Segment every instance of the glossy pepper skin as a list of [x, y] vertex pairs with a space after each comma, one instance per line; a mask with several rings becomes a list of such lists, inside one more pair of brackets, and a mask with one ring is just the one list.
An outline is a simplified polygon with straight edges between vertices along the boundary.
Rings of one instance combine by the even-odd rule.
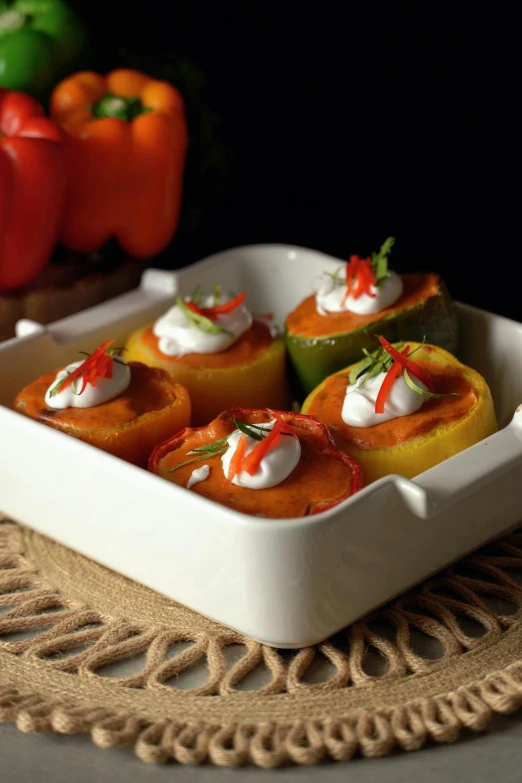
[[[381, 313], [369, 316], [352, 316], [354, 323], [349, 329], [332, 328], [331, 332], [314, 335], [303, 335], [293, 327], [291, 314], [287, 317], [286, 332], [286, 345], [291, 361], [304, 393], [308, 394], [328, 376], [359, 360], [363, 349], [373, 350], [377, 334], [383, 334], [391, 343], [406, 338], [420, 342], [423, 338], [428, 342], [437, 344], [454, 354], [458, 347], [458, 321], [455, 307], [443, 281], [435, 275], [402, 275], [405, 286], [411, 287], [415, 280], [414, 287], [421, 292], [415, 302], [403, 307], [403, 298]], [[424, 287], [427, 293], [421, 293]]]
[[106, 77], [94, 72], [79, 72], [60, 83], [51, 94], [50, 116], [69, 133], [68, 160], [70, 184], [60, 239], [65, 247], [73, 251], [85, 253], [99, 249], [113, 236], [123, 250], [135, 258], [148, 258], [162, 251], [173, 237], [178, 225], [181, 203], [184, 166], [188, 142], [188, 135], [182, 96], [172, 85], [151, 78], [135, 70], [124, 69], [111, 72]]
[[[446, 419], [442, 416], [438, 425], [431, 429], [417, 425], [417, 432], [403, 442], [387, 447], [360, 448], [357, 444], [357, 436], [353, 433], [359, 428], [353, 428], [343, 423], [339, 410], [332, 410], [328, 416], [322, 416], [316, 408], [316, 403], [326, 391], [325, 386], [336, 376], [340, 376], [339, 380], [346, 379], [354, 365], [349, 366], [323, 381], [305, 400], [302, 407], [302, 413], [320, 418], [329, 429], [338, 447], [353, 457], [362, 467], [366, 485], [390, 474], [399, 474], [408, 478], [412, 478], [491, 435], [498, 430], [492, 396], [488, 385], [479, 373], [463, 364], [449, 352], [437, 346], [422, 344], [409, 340], [410, 351], [415, 351], [414, 360], [422, 366], [425, 361], [451, 372], [456, 370], [472, 388], [476, 401], [464, 414], [455, 420]], [[423, 408], [415, 414], [417, 420], [423, 420]], [[378, 427], [393, 428], [393, 420]]]
[[43, 108], [31, 97], [22, 93], [0, 89], [0, 291], [14, 290], [25, 285], [47, 264], [54, 250], [61, 222], [67, 183], [64, 150], [66, 136], [56, 124], [44, 116]]
[[11, 2], [0, 1], [0, 86], [7, 88], [26, 92], [40, 98], [47, 97], [56, 81], [64, 76], [67, 69], [76, 66], [85, 46], [87, 38], [84, 26], [72, 8], [62, 0], [15, 0]]
[[244, 363], [218, 367], [191, 366], [161, 357], [143, 338], [146, 328], [142, 328], [132, 333], [126, 343], [126, 359], [165, 369], [175, 381], [184, 385], [189, 391], [192, 403], [192, 424], [197, 426], [206, 424], [227, 408], [246, 405], [265, 406], [283, 409], [290, 406], [290, 394], [286, 379], [286, 361], [284, 341], [281, 337], [275, 338], [269, 346]]

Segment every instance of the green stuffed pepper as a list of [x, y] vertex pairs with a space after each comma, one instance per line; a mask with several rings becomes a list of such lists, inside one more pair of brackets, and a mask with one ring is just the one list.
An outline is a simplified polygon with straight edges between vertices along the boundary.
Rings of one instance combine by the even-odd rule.
[[0, 87], [29, 93], [40, 99], [45, 99], [56, 82], [80, 65], [81, 57], [87, 43], [87, 34], [84, 26], [78, 16], [64, 0], [15, 0], [11, 2], [0, 0]]
[[402, 339], [433, 343], [454, 354], [457, 350], [458, 336], [458, 324], [456, 310], [443, 282], [437, 274], [411, 274], [399, 275], [388, 269], [388, 257], [395, 238], [389, 237], [378, 252], [367, 258], [352, 255], [345, 267], [339, 267], [332, 272], [326, 272], [318, 282], [316, 293], [303, 301], [286, 318], [286, 343], [288, 354], [302, 389], [307, 395], [327, 377], [358, 360], [362, 352], [373, 349], [377, 335], [384, 335], [388, 341], [396, 342]]

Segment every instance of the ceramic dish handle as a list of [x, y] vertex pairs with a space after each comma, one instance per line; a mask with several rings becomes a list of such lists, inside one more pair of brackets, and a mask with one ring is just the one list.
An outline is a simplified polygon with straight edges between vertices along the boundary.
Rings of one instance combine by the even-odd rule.
[[110, 300], [81, 311], [61, 321], [57, 321], [46, 326], [32, 319], [20, 319], [15, 326], [16, 337], [23, 337], [40, 333], [49, 333], [59, 344], [82, 338], [85, 335], [110, 329], [140, 313], [141, 319], [149, 308], [153, 311], [159, 307], [163, 309], [171, 303], [179, 290], [179, 273], [150, 268], [143, 273], [139, 287]]
[[427, 516], [431, 516], [452, 505], [504, 474], [518, 468], [522, 480], [522, 404], [517, 408], [513, 418], [508, 426], [486, 439], [443, 462], [412, 480], [412, 483], [423, 489], [427, 497]]

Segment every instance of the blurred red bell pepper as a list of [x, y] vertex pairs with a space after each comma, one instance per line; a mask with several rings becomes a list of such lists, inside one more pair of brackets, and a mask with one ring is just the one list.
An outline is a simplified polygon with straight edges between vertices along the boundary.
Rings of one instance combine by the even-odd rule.
[[24, 93], [0, 89], [0, 290], [12, 290], [24, 286], [44, 268], [52, 255], [61, 225], [67, 182], [64, 149], [66, 135], [53, 121], [45, 117], [43, 107], [32, 98]]

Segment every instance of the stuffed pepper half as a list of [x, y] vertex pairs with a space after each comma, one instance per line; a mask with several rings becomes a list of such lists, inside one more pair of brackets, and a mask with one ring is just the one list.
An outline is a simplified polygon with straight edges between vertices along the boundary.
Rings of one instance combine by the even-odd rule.
[[399, 275], [388, 268], [388, 258], [395, 239], [391, 237], [384, 242], [379, 252], [365, 259], [352, 255], [345, 268], [340, 266], [334, 273], [325, 273], [316, 283], [316, 293], [303, 301], [288, 316], [286, 322], [286, 338], [287, 350], [306, 395], [326, 377], [357, 360], [364, 348], [370, 350], [378, 334], [382, 334], [391, 342], [404, 338], [417, 341], [424, 339], [454, 353], [457, 348], [458, 326], [455, 308], [440, 277], [435, 274], [411, 274]]
[[224, 412], [204, 428], [186, 429], [155, 449], [149, 462], [149, 470], [170, 481], [235, 510], [260, 517], [275, 518], [290, 518], [307, 516], [330, 509], [354, 494], [362, 485], [360, 467], [353, 459], [336, 448], [326, 427], [308, 416], [265, 409], [257, 410], [234, 409]]
[[452, 355], [439, 347], [410, 341], [392, 345], [380, 335], [380, 347], [372, 353], [368, 352], [360, 362], [329, 377], [310, 394], [303, 404], [302, 412], [316, 417], [328, 426], [338, 447], [350, 454], [362, 465], [365, 482], [369, 483], [389, 474], [398, 474], [411, 478], [489, 436], [498, 430], [491, 393], [485, 380], [474, 370], [462, 364]]
[[17, 395], [14, 405], [16, 410], [36, 420], [134, 464], [144, 468], [154, 447], [172, 433], [187, 425], [190, 420], [190, 398], [185, 388], [173, 382], [166, 372], [133, 362], [127, 363], [111, 349], [114, 341], [106, 341], [90, 355], [55, 372], [43, 376], [27, 386]]
[[126, 344], [126, 358], [167, 370], [173, 379], [182, 384], [189, 390], [192, 403], [192, 425], [205, 425], [224, 410], [235, 406], [289, 408], [289, 392], [286, 377], [286, 361], [284, 340], [275, 327], [272, 319], [254, 317], [244, 303], [246, 294], [224, 295], [217, 286], [213, 294], [205, 295], [195, 292], [189, 297], [178, 297], [176, 304], [154, 323], [132, 333]]

